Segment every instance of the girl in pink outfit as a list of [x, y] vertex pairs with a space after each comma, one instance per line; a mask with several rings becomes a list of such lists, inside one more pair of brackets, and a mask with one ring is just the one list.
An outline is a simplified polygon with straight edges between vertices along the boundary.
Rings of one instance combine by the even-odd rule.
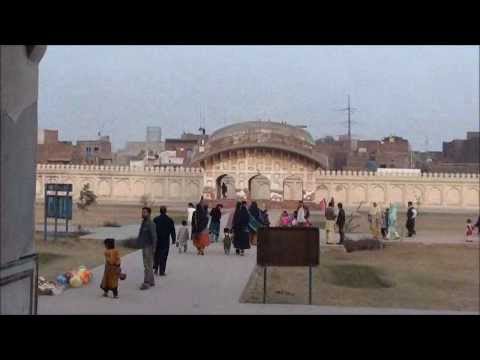
[[289, 216], [287, 212], [287, 211], [284, 210], [280, 218], [280, 226], [285, 227], [287, 227], [291, 225], [290, 217]]
[[466, 230], [465, 234], [466, 236], [466, 241], [468, 242], [472, 242], [473, 232], [473, 225], [471, 223], [471, 219], [467, 219]]

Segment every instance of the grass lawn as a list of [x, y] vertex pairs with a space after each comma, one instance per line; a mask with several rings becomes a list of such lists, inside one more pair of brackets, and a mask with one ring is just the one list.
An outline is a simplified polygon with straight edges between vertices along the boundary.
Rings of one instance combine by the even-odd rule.
[[[470, 245], [430, 245], [399, 243], [390, 244], [382, 251], [361, 251], [348, 254], [341, 248], [322, 248], [319, 267], [313, 270], [313, 288], [312, 301], [314, 305], [399, 308], [469, 311], [480, 311], [479, 294], [479, 264], [480, 250], [478, 244]], [[267, 283], [267, 303], [308, 304], [308, 268], [273, 268], [268, 268]], [[263, 301], [263, 270], [257, 268], [252, 275], [241, 299], [244, 302], [258, 303]]]
[[[78, 269], [79, 265], [84, 265], [91, 269], [97, 266], [104, 264], [104, 256], [103, 254], [105, 250], [103, 242], [95, 240], [81, 239], [77, 237], [60, 237], [55, 241], [51, 240], [44, 242], [42, 233], [35, 233], [35, 243], [36, 249], [39, 254], [39, 276], [43, 276], [48, 280], [54, 280], [59, 275], [68, 271]], [[120, 246], [117, 247], [122, 257], [127, 254], [135, 250]]]

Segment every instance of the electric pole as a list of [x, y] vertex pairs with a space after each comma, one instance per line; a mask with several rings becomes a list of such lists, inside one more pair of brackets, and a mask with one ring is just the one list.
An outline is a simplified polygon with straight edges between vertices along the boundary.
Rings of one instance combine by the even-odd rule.
[[351, 114], [356, 110], [350, 106], [350, 95], [347, 95], [347, 107], [342, 109], [339, 109], [339, 111], [347, 111], [347, 117], [348, 115], [347, 122], [347, 138], [349, 146], [349, 150], [351, 150], [352, 137], [351, 130], [352, 123]]

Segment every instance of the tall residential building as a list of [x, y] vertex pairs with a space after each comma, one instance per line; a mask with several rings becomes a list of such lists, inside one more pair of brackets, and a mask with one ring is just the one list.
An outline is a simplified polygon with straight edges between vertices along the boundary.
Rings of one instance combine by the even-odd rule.
[[152, 126], [148, 126], [147, 129], [146, 140], [147, 144], [153, 144], [160, 143], [162, 138], [162, 132], [161, 127]]

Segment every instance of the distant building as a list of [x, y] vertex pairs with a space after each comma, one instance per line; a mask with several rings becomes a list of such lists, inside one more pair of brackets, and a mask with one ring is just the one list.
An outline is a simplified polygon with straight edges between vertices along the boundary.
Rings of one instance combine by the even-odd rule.
[[174, 139], [170, 138], [165, 140], [165, 149], [168, 153], [168, 151], [172, 151], [176, 153], [175, 157], [182, 158], [184, 164], [188, 165], [191, 161], [195, 152], [199, 145], [199, 141], [202, 141], [201, 138], [190, 138], [184, 139], [182, 138], [178, 139]]
[[381, 140], [353, 140], [349, 141], [347, 137], [343, 136], [336, 140], [330, 136], [316, 140], [316, 150], [329, 156], [329, 168], [335, 170], [362, 170], [375, 171], [376, 168], [412, 168], [411, 152], [408, 140], [395, 136], [386, 137]]
[[75, 148], [72, 142], [58, 141], [58, 130], [42, 129], [38, 131], [37, 156], [37, 163], [42, 164], [71, 164]]
[[443, 151], [444, 162], [453, 163], [478, 163], [480, 159], [480, 154], [479, 156], [480, 148], [480, 132], [467, 132], [467, 139], [456, 139], [449, 142], [443, 142], [442, 153]]
[[77, 164], [86, 164], [103, 165], [107, 165], [112, 164], [113, 158], [111, 148], [111, 144], [109, 136], [102, 136], [96, 140], [85, 140], [77, 141], [74, 154], [73, 162]]
[[161, 143], [162, 139], [162, 132], [161, 127], [148, 126], [147, 128], [146, 143], [149, 144], [156, 144]]

